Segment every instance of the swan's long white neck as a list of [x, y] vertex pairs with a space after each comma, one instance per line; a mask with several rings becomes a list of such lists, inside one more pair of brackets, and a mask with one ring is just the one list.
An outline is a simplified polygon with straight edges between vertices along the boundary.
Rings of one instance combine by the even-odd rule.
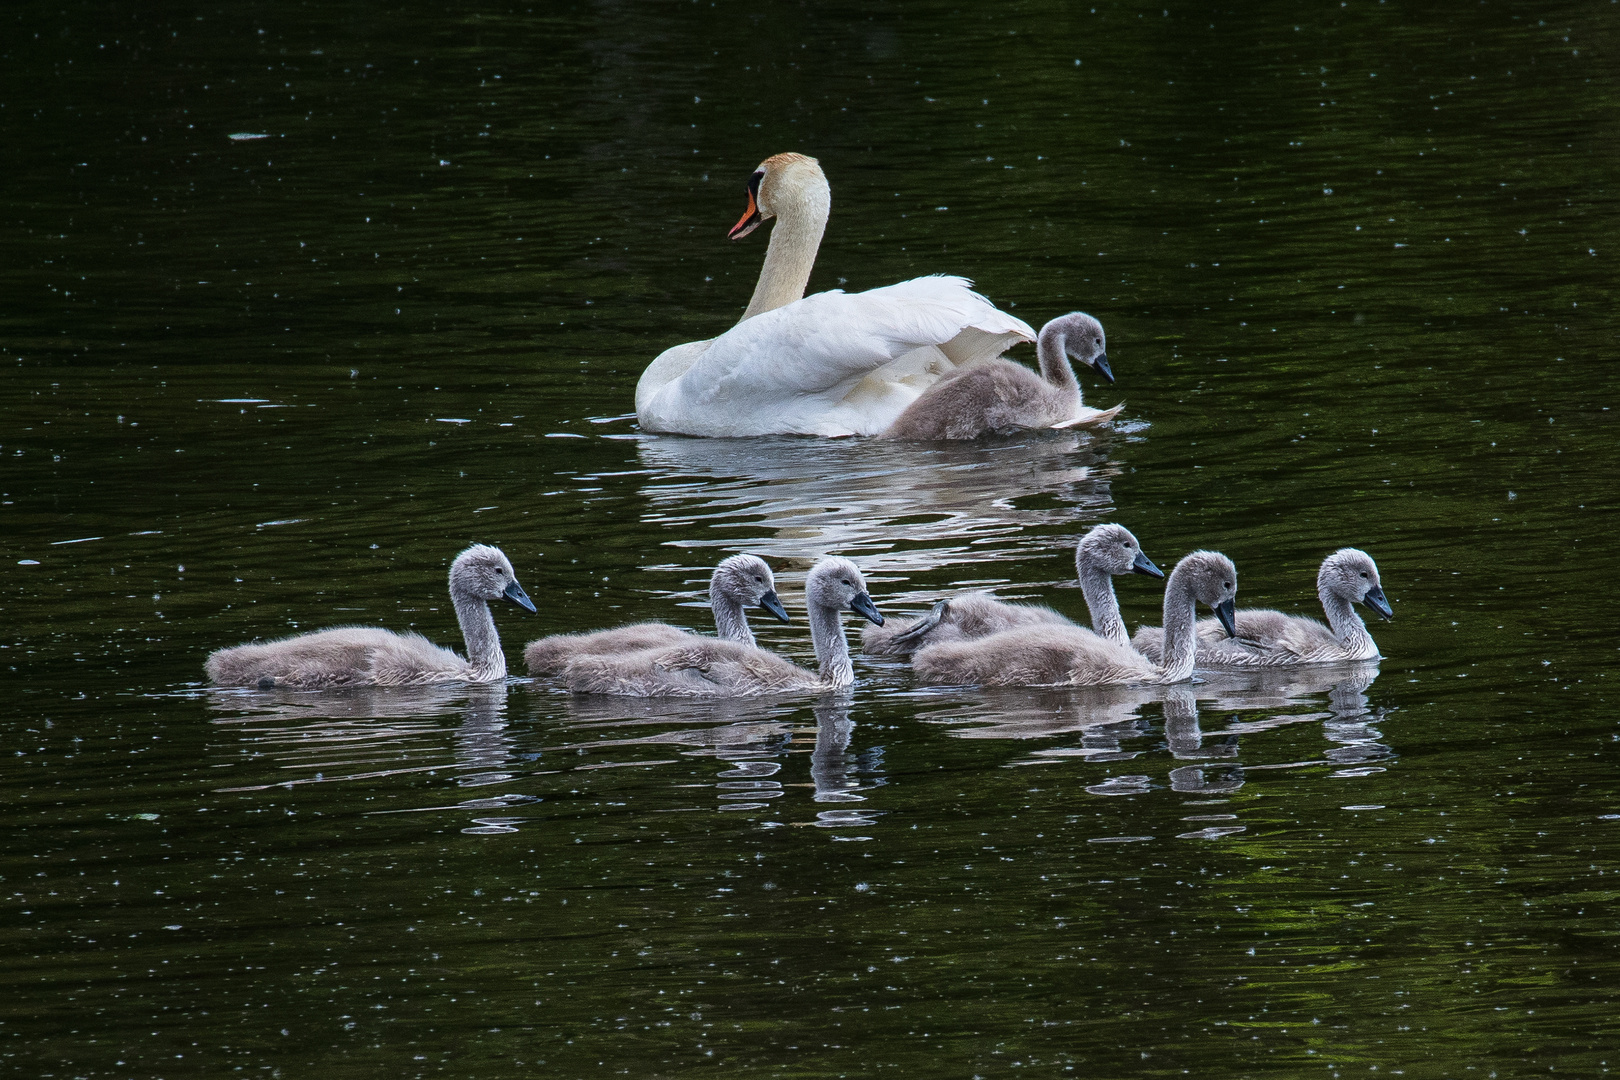
[[1167, 584], [1163, 606], [1163, 640], [1161, 660], [1160, 681], [1167, 683], [1181, 682], [1191, 677], [1195, 661], [1197, 644], [1196, 621], [1196, 600], [1190, 584], [1178, 574], [1179, 567], [1172, 574]]
[[1077, 575], [1090, 615], [1093, 629], [1098, 635], [1119, 645], [1130, 646], [1130, 637], [1120, 611], [1110, 574], [1086, 560], [1082, 555], [1077, 561]]
[[499, 640], [494, 618], [486, 601], [463, 589], [453, 586], [451, 592], [452, 600], [463, 635], [468, 663], [473, 670], [475, 678], [484, 681], [504, 679], [507, 673], [506, 661]]
[[830, 687], [843, 687], [853, 685], [853, 669], [839, 609], [820, 604], [811, 603], [809, 611], [809, 619], [812, 641], [818, 661], [821, 680]]
[[1354, 654], [1369, 652], [1376, 654], [1376, 646], [1362, 619], [1355, 610], [1351, 601], [1324, 585], [1319, 585], [1318, 594], [1330, 627], [1336, 637], [1346, 650]]
[[752, 297], [741, 321], [801, 299], [805, 292], [830, 213], [830, 191], [823, 180], [820, 184], [810, 184], [791, 192], [773, 193], [773, 203], [779, 198], [786, 205], [773, 207], [777, 220], [772, 230], [764, 263]]
[[748, 624], [743, 604], [739, 599], [722, 588], [710, 585], [710, 603], [714, 615], [718, 637], [722, 640], [733, 641], [749, 646], [755, 646], [755, 638]]

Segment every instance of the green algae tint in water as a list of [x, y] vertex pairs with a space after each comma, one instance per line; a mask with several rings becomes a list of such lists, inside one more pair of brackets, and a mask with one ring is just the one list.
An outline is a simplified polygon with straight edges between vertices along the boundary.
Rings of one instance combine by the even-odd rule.
[[[0, 313], [0, 667], [7, 681], [0, 1058], [19, 1076], [413, 1075], [1126, 1076], [1604, 1076], [1617, 1064], [1616, 487], [1613, 7], [1485, 4], [1441, 11], [1355, 0], [1324, 9], [1015, 4], [976, 9], [471, 6], [440, 14], [342, 4], [74, 10], [25, 2], [0, 17], [7, 304]], [[469, 541], [501, 544], [541, 611], [496, 613], [511, 658], [531, 636], [651, 617], [704, 628], [707, 571], [730, 551], [766, 555], [792, 612], [815, 556], [854, 557], [886, 612], [905, 615], [966, 586], [1082, 611], [1068, 552], [1095, 521], [1124, 522], [1164, 567], [1197, 546], [1220, 547], [1240, 566], [1240, 602], [1309, 614], [1316, 563], [1346, 543], [1376, 556], [1397, 617], [1376, 627], [1381, 666], [1218, 678], [1181, 690], [1100, 692], [927, 690], [895, 663], [858, 660], [858, 687], [824, 702], [660, 703], [574, 699], [544, 684], [316, 694], [207, 690], [198, 680], [209, 648], [348, 621], [456, 638], [443, 575]], [[1032, 324], [1080, 307], [1104, 321], [1119, 386], [1086, 385], [1090, 404], [1128, 403], [1113, 428], [948, 447], [641, 437], [628, 414], [637, 373], [663, 347], [723, 331], [747, 302], [765, 238], [725, 242], [755, 163], [788, 148], [821, 158], [835, 205], [812, 288], [867, 288], [927, 272], [959, 273]], [[760, 628], [763, 643], [809, 662], [803, 620]], [[1157, 585], [1120, 581], [1127, 619], [1156, 623]]]

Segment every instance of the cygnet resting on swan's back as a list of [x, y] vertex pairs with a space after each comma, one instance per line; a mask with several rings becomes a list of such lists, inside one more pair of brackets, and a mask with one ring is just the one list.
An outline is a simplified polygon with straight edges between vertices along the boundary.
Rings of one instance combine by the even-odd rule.
[[794, 434], [826, 436], [873, 435], [883, 432], [927, 387], [957, 366], [994, 358], [1018, 342], [1034, 340], [1034, 331], [1024, 322], [997, 309], [960, 277], [928, 276], [854, 294], [836, 290], [803, 296], [830, 212], [830, 189], [816, 159], [786, 152], [764, 160], [748, 181], [748, 209], [729, 235], [738, 240], [769, 218], [777, 218], [754, 295], [739, 324], [716, 338], [674, 346], [657, 357], [640, 376], [635, 397], [638, 422], [645, 431], [707, 436]]
[[374, 627], [347, 626], [217, 650], [208, 657], [204, 669], [216, 685], [262, 688], [281, 687], [316, 689], [357, 686], [409, 686], [458, 681], [495, 682], [506, 678], [507, 668], [488, 601], [507, 600], [532, 612], [536, 609], [516, 579], [511, 563], [497, 547], [473, 545], [458, 554], [449, 571], [450, 593], [467, 651], [465, 659], [415, 633], [400, 634]]
[[[1210, 619], [1198, 623], [1197, 664], [1213, 666], [1272, 666], [1379, 659], [1379, 651], [1360, 616], [1353, 610], [1353, 603], [1363, 603], [1387, 620], [1393, 617], [1392, 609], [1382, 590], [1378, 568], [1371, 556], [1357, 548], [1343, 548], [1326, 557], [1318, 572], [1318, 595], [1329, 624], [1268, 609], [1241, 609], [1235, 612], [1235, 629], [1230, 632]], [[1162, 634], [1157, 628], [1143, 627], [1136, 634], [1132, 644], [1147, 656], [1157, 657], [1162, 644]]]
[[735, 697], [785, 693], [820, 692], [847, 687], [853, 683], [853, 669], [839, 613], [847, 609], [881, 625], [883, 618], [867, 593], [863, 576], [850, 560], [829, 557], [817, 563], [806, 577], [806, 595], [812, 641], [820, 667], [812, 672], [756, 646], [727, 641], [703, 639], [667, 648], [656, 648], [620, 655], [593, 655], [576, 658], [564, 670], [566, 685], [575, 692], [655, 697]]
[[913, 668], [925, 682], [962, 685], [1029, 686], [1049, 685], [1092, 686], [1175, 683], [1191, 678], [1196, 650], [1196, 603], [1212, 606], [1223, 623], [1229, 623], [1236, 591], [1236, 571], [1229, 559], [1217, 552], [1197, 551], [1183, 558], [1168, 577], [1163, 604], [1163, 618], [1169, 633], [1164, 665], [1156, 664], [1138, 652], [1079, 627], [1035, 626], [1009, 630], [983, 638], [925, 646], [913, 656]]
[[[870, 655], [905, 656], [926, 644], [977, 638], [1022, 626], [1044, 625], [1073, 626], [1074, 622], [1045, 606], [1000, 601], [977, 592], [940, 601], [929, 613], [913, 622], [862, 628], [863, 651]], [[1077, 546], [1075, 557], [1076, 572], [1096, 634], [1124, 646], [1130, 642], [1114, 590], [1111, 576], [1136, 573], [1163, 579], [1164, 575], [1145, 554], [1133, 534], [1118, 524], [1104, 523], [1088, 531]]]
[[1083, 405], [1079, 383], [1070, 364], [1070, 357], [1091, 367], [1111, 384], [1114, 378], [1107, 359], [1104, 332], [1098, 320], [1080, 311], [1048, 321], [1037, 338], [1040, 374], [1003, 357], [960, 368], [937, 381], [901, 413], [882, 437], [911, 440], [966, 440], [1019, 429], [1062, 428], [1112, 419], [1123, 406], [1101, 411]]
[[[768, 565], [759, 557], [745, 554], [727, 557], [717, 566], [711, 577], [709, 593], [718, 638], [752, 646], [755, 639], [746, 619], [745, 608], [758, 605], [784, 623], [790, 620], [775, 591], [774, 577]], [[530, 675], [552, 675], [560, 673], [569, 661], [581, 656], [596, 654], [626, 654], [648, 648], [675, 646], [692, 640], [710, 640], [662, 622], [643, 622], [591, 633], [553, 635], [530, 642], [523, 653]]]

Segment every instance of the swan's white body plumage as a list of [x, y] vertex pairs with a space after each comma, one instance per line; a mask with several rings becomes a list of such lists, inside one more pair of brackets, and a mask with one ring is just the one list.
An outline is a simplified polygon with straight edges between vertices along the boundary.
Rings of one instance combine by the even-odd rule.
[[905, 408], [943, 375], [976, 361], [992, 359], [1019, 342], [1034, 340], [1034, 331], [1021, 320], [997, 309], [961, 277], [929, 276], [850, 295], [840, 290], [818, 293], [747, 319], [715, 339], [678, 345], [664, 352], [644, 371], [635, 392], [638, 421], [645, 430], [719, 437], [795, 434], [823, 436], [875, 435], [887, 429]]
[[729, 235], [740, 240], [768, 219], [776, 219], [754, 293], [738, 325], [715, 338], [678, 345], [659, 355], [643, 373], [636, 389], [637, 420], [646, 431], [716, 437], [792, 434], [826, 436], [881, 434], [927, 387], [961, 366], [996, 357], [1014, 344], [1036, 338], [1025, 322], [999, 311], [962, 277], [930, 276], [849, 295], [840, 290], [804, 295], [831, 209], [830, 187], [815, 158], [786, 152], [766, 159], [748, 180], [748, 209]]

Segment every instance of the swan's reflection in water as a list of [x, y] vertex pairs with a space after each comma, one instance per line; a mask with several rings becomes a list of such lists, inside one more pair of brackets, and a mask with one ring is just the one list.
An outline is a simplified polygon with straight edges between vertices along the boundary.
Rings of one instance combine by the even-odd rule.
[[[980, 740], [1064, 738], [1064, 744], [1034, 750], [1009, 766], [1055, 765], [1069, 759], [1101, 764], [1150, 759], [1161, 747], [1173, 763], [1162, 782], [1139, 771], [1112, 773], [1083, 789], [1098, 796], [1139, 795], [1168, 784], [1169, 789], [1214, 805], [1245, 786], [1251, 772], [1344, 764], [1329, 775], [1340, 780], [1384, 771], [1385, 766], [1373, 764], [1396, 756], [1374, 725], [1381, 717], [1369, 704], [1366, 692], [1378, 674], [1376, 662], [1201, 674], [1202, 683], [1164, 687], [1093, 688], [1073, 690], [987, 691], [923, 712], [920, 718], [947, 725], [951, 736]], [[1265, 761], [1271, 743], [1254, 738], [1260, 733], [1302, 724], [1316, 724], [1329, 746], [1305, 760]], [[1180, 838], [1210, 839], [1244, 832], [1234, 814], [1200, 814], [1185, 821], [1233, 821], [1180, 834]], [[1162, 720], [1162, 745], [1151, 746], [1156, 711]], [[1202, 722], [1213, 714], [1227, 721], [1207, 732]], [[1271, 713], [1249, 720], [1244, 714]]]
[[855, 559], [865, 571], [908, 573], [954, 563], [1002, 561], [1072, 544], [1073, 522], [1100, 520], [1112, 507], [1108, 480], [1118, 470], [1105, 457], [1106, 435], [1067, 430], [962, 446], [925, 446], [877, 441], [788, 438], [722, 439], [643, 437], [637, 453], [646, 470], [647, 521], [670, 527], [674, 546], [744, 550], [778, 558], [810, 560], [832, 551]]
[[[515, 771], [516, 752], [508, 728], [506, 686], [453, 684], [427, 687], [371, 687], [319, 692], [287, 690], [254, 691], [210, 690], [209, 709], [218, 714], [212, 721], [217, 727], [234, 731], [253, 759], [266, 759], [283, 777], [259, 783], [219, 788], [223, 793], [295, 788], [306, 785], [362, 782], [415, 773], [450, 773], [460, 788], [497, 786], [527, 774]], [[466, 799], [455, 804], [393, 812], [457, 811], [496, 812], [538, 800], [535, 796], [513, 793]], [[522, 817], [474, 816], [465, 834], [515, 833]], [[445, 719], [453, 717], [457, 723], [448, 747], [445, 740]]]

